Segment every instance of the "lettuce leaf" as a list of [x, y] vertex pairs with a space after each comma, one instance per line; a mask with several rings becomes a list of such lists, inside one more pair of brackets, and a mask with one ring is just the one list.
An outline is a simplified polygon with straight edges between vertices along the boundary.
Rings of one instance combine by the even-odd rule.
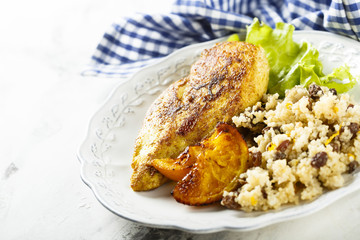
[[357, 82], [357, 78], [353, 76], [350, 72], [350, 67], [346, 65], [345, 65], [334, 69], [332, 73], [329, 74], [324, 76], [320, 76], [312, 73], [315, 72], [304, 67], [301, 69], [301, 73], [300, 84], [306, 87], [312, 83], [314, 82], [315, 83], [319, 85], [325, 86], [329, 88], [335, 88], [339, 93], [343, 93], [348, 91], [354, 87]]
[[[277, 23], [275, 30], [265, 24], [260, 24], [259, 20], [255, 18], [253, 22], [247, 29], [247, 33], [245, 41], [263, 47], [270, 65], [270, 74], [268, 88], [268, 92], [273, 94], [278, 93], [280, 97], [284, 97], [286, 89], [290, 89], [296, 85], [302, 85], [306, 87], [313, 83], [331, 88], [335, 88], [337, 92], [342, 93], [351, 89], [356, 84], [357, 79], [351, 75], [349, 67], [345, 65], [334, 69], [332, 73], [325, 75], [323, 72], [323, 66], [319, 58], [319, 51], [307, 42], [297, 43], [293, 41], [293, 36], [294, 26], [281, 22]], [[232, 35], [234, 41], [237, 38]]]

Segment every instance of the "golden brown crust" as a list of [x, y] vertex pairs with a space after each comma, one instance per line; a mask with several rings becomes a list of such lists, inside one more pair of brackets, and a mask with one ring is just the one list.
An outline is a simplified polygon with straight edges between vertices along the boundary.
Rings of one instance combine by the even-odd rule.
[[152, 158], [175, 158], [188, 146], [197, 143], [210, 134], [218, 122], [230, 122], [232, 117], [242, 112], [247, 107], [257, 102], [266, 91], [268, 82], [269, 66], [263, 48], [242, 42], [222, 42], [203, 52], [200, 59], [194, 63], [188, 76], [172, 84], [167, 90], [162, 93], [149, 109], [136, 142], [132, 166], [134, 171], [131, 180], [131, 187], [136, 191], [149, 190], [157, 187], [168, 180], [150, 165]]

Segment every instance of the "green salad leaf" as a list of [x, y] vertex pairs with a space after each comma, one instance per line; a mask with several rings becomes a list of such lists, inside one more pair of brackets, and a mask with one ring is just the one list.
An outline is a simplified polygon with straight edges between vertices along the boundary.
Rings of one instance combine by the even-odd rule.
[[239, 35], [237, 34], [233, 34], [229, 36], [227, 40], [228, 41], [240, 41]]
[[[345, 92], [351, 89], [356, 84], [357, 79], [351, 75], [349, 67], [345, 65], [334, 69], [333, 72], [327, 75], [323, 74], [323, 66], [319, 58], [319, 51], [308, 42], [297, 43], [293, 41], [293, 35], [294, 27], [293, 25], [280, 22], [276, 24], [276, 28], [274, 29], [267, 25], [259, 22], [259, 20], [255, 18], [253, 22], [247, 29], [246, 42], [261, 46], [264, 48], [270, 67], [270, 72], [268, 88], [268, 92], [273, 94], [278, 93], [280, 97], [284, 97], [286, 89], [290, 89], [296, 85], [301, 85], [306, 87], [313, 83], [331, 88], [335, 88], [339, 93]], [[236, 37], [233, 36], [230, 38], [235, 41]]]

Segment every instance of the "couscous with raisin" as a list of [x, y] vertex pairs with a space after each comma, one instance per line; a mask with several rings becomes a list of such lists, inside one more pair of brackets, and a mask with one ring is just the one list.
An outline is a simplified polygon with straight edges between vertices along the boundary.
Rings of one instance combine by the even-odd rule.
[[249, 131], [250, 134], [254, 134], [253, 141], [249, 141], [249, 149], [250, 159], [253, 165], [238, 178], [239, 186], [236, 190], [224, 193], [222, 203], [226, 207], [247, 211], [277, 209], [282, 205], [290, 203], [296, 204], [303, 200], [314, 200], [326, 190], [338, 188], [344, 186], [344, 174], [351, 173], [358, 167], [360, 160], [360, 136], [359, 132], [360, 120], [360, 106], [351, 100], [349, 94], [337, 94], [336, 89], [330, 89], [313, 84], [307, 89], [299, 85], [287, 91], [284, 99], [279, 99], [277, 94], [272, 95], [266, 94], [261, 101], [245, 110], [240, 116], [233, 117], [234, 124], [240, 129]]

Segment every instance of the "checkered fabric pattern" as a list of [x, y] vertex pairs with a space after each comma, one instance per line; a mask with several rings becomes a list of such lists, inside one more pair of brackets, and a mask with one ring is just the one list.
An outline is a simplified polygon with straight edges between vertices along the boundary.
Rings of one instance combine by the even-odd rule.
[[171, 13], [167, 14], [137, 14], [113, 24], [109, 30], [105, 33], [92, 58], [90, 65], [83, 73], [84, 75], [117, 77], [126, 78], [141, 68], [154, 62], [182, 47], [192, 44], [207, 41], [234, 33], [244, 31], [247, 25], [251, 24], [254, 17], [275, 28], [276, 22], [286, 22], [294, 25], [297, 30], [316, 30], [327, 31], [360, 40], [360, 1], [352, 0], [232, 0], [175, 0]]

